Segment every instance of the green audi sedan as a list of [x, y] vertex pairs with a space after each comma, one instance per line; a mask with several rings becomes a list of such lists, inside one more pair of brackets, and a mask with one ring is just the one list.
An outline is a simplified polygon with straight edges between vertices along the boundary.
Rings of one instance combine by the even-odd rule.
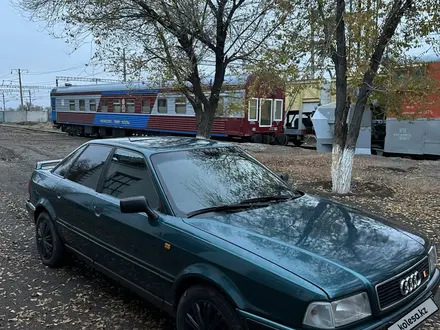
[[52, 267], [63, 266], [69, 254], [73, 254], [175, 317], [177, 329], [219, 330], [310, 329], [408, 330], [417, 327], [438, 310], [434, 297], [440, 281], [436, 249], [425, 237], [381, 218], [341, 204], [293, 189], [285, 175], [274, 173], [236, 145], [222, 142], [184, 137], [133, 137], [127, 138], [89, 141], [70, 153], [64, 159], [38, 162], [29, 182], [29, 198], [25, 204], [36, 229], [36, 244], [43, 264]]

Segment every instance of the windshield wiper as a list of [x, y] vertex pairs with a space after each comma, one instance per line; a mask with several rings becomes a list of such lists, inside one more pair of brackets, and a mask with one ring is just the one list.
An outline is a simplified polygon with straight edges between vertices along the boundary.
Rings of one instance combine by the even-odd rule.
[[302, 196], [300, 195], [280, 195], [276, 196], [269, 196], [254, 198], [243, 200], [238, 203], [232, 204], [225, 204], [217, 206], [205, 208], [193, 211], [187, 214], [187, 218], [190, 218], [200, 214], [208, 213], [213, 212], [230, 211], [234, 211], [256, 207], [262, 207], [267, 206], [274, 202], [289, 200], [294, 199]]
[[[234, 211], [239, 210], [256, 207], [256, 206], [255, 202], [249, 203], [241, 203], [243, 202], [236, 204], [227, 204], [211, 207], [201, 209], [190, 212], [187, 214], [187, 218], [190, 218], [201, 214], [213, 212], [230, 211]], [[261, 204], [257, 206], [264, 206], [268, 205], [268, 203], [263, 204], [259, 203]]]
[[301, 195], [275, 195], [273, 196], [269, 196], [253, 198], [242, 200], [239, 204], [257, 203], [262, 202], [275, 202], [289, 200], [301, 197]]

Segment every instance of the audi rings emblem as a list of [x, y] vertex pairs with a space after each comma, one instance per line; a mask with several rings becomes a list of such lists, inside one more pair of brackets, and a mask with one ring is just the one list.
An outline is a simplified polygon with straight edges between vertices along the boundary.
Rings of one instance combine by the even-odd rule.
[[400, 285], [400, 290], [402, 295], [405, 296], [416, 290], [421, 284], [422, 280], [421, 274], [417, 271], [412, 274], [401, 280]]

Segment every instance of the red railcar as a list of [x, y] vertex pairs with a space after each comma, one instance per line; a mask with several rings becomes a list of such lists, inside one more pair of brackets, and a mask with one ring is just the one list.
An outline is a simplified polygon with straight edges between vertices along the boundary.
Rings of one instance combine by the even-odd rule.
[[[56, 87], [51, 91], [52, 119], [55, 126], [72, 134], [87, 135], [98, 134], [104, 136], [122, 136], [136, 134], [155, 134], [159, 133], [170, 134], [196, 135], [196, 120], [193, 108], [179, 89], [168, 87], [152, 87], [142, 83], [135, 83]], [[225, 81], [220, 97], [219, 107], [213, 124], [212, 137], [240, 138], [257, 142], [272, 142], [277, 139], [283, 139], [284, 107], [285, 99], [284, 92], [281, 88], [265, 93], [257, 92], [251, 93], [251, 78], [241, 80], [234, 77], [228, 77]], [[259, 91], [258, 86], [252, 90]]]

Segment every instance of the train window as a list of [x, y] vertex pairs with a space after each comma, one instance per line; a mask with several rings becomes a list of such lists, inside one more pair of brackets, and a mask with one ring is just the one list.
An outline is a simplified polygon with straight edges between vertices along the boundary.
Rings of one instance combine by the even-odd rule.
[[108, 112], [108, 100], [102, 100], [101, 111], [102, 112]]
[[85, 111], [85, 100], [79, 100], [79, 110], [81, 111]]
[[184, 97], [179, 97], [175, 99], [175, 112], [178, 114], [186, 114], [186, 98]]
[[158, 113], [167, 113], [167, 99], [161, 98], [162, 99], [158, 99]]
[[142, 102], [142, 113], [150, 113], [150, 100], [148, 99], [143, 99]]
[[278, 99], [276, 100], [275, 101], [274, 116], [274, 120], [277, 121], [281, 121], [282, 119], [282, 114], [283, 100]]
[[69, 100], [69, 110], [71, 111], [75, 111], [75, 100]]
[[119, 99], [114, 99], [113, 102], [113, 112], [117, 112], [120, 113], [121, 111], [121, 100]]
[[256, 121], [258, 118], [257, 113], [258, 103], [258, 99], [250, 99], [248, 103], [248, 119], [251, 121]]
[[95, 112], [96, 110], [96, 101], [95, 99], [91, 99], [89, 102], [89, 111], [91, 111]]
[[135, 111], [135, 100], [133, 99], [128, 99], [127, 102], [127, 112], [130, 113], [134, 113]]

